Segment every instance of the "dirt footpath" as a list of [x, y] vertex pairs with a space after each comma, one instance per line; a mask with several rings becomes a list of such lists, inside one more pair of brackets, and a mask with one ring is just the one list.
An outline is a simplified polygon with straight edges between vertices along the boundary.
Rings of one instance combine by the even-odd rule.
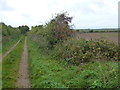
[[30, 82], [29, 77], [28, 64], [28, 52], [26, 40], [28, 38], [25, 38], [24, 48], [24, 52], [23, 52], [19, 66], [19, 70], [18, 74], [17, 85], [16, 83], [17, 87], [18, 88], [30, 88]]

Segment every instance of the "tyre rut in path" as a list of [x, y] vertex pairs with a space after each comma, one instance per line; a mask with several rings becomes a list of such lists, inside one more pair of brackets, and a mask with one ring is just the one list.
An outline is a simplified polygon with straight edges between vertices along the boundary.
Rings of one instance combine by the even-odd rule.
[[17, 46], [20, 41], [20, 40], [15, 44], [13, 44], [15, 45], [11, 47], [6, 53], [1, 56], [0, 56], [2, 59], [8, 55], [12, 50], [13, 52], [13, 49]]
[[19, 88], [30, 88], [30, 82], [29, 77], [28, 64], [28, 52], [26, 40], [28, 38], [25, 38], [24, 47], [24, 52], [23, 52], [19, 66], [18, 79], [17, 80], [16, 87]]

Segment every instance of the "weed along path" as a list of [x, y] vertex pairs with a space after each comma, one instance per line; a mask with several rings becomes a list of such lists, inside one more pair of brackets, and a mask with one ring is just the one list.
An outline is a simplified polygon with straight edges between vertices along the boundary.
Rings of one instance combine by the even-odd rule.
[[14, 46], [9, 49], [6, 53], [1, 56], [0, 57], [4, 58], [5, 57], [12, 51], [13, 51], [13, 49], [17, 46], [20, 41], [20, 39]]
[[27, 43], [26, 42], [27, 38], [25, 38], [24, 47], [24, 52], [23, 52], [19, 66], [19, 70], [18, 74], [17, 85], [16, 83], [17, 87], [18, 88], [30, 88], [30, 82], [29, 77], [28, 64], [28, 54]]

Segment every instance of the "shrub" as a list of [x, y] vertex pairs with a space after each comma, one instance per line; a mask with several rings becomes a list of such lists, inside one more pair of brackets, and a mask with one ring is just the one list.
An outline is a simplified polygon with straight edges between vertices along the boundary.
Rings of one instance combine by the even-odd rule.
[[48, 41], [48, 47], [49, 49], [53, 49], [56, 44], [60, 42], [63, 42], [64, 40], [68, 40], [66, 39], [71, 36], [73, 34], [72, 31], [71, 29], [70, 31], [70, 27], [69, 24], [72, 20], [72, 17], [67, 16], [67, 14], [65, 13], [61, 13], [63, 14], [56, 14], [58, 15], [51, 20], [51, 21], [46, 24], [45, 29], [46, 34], [46, 38]]
[[65, 42], [61, 44], [57, 45], [56, 46], [56, 47], [53, 52], [52, 55], [53, 56], [58, 59], [63, 59], [71, 63], [76, 64], [85, 63], [90, 61], [91, 60], [101, 60], [99, 61], [106, 60], [115, 60], [113, 61], [117, 60], [118, 53], [117, 49], [118, 51], [118, 47], [116, 45], [105, 40], [99, 40], [95, 41], [91, 40], [89, 41], [84, 39], [80, 40], [72, 39], [70, 39]]
[[46, 49], [47, 48], [51, 50], [52, 49], [53, 49], [56, 44], [59, 43], [63, 42], [63, 41], [68, 39], [69, 36], [70, 38], [73, 34], [73, 32], [70, 27], [69, 23], [71, 23], [72, 19], [72, 17], [69, 17], [66, 12], [64, 13], [58, 14], [51, 20], [49, 20], [51, 21], [45, 24], [47, 25], [42, 26], [44, 25], [41, 25], [33, 27], [32, 28], [30, 32], [31, 35], [32, 33], [34, 37], [37, 33], [37, 39], [42, 38], [46, 39], [47, 45]]

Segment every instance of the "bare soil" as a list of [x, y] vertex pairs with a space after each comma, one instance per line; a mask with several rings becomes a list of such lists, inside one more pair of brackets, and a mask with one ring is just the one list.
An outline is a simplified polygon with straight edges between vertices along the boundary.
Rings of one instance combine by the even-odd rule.
[[110, 41], [116, 44], [118, 44], [118, 33], [116, 32], [107, 32], [105, 33], [86, 33], [76, 34], [76, 38], [79, 39], [84, 38], [89, 40], [102, 39]]
[[19, 66], [19, 70], [18, 74], [17, 85], [16, 83], [17, 87], [18, 88], [30, 88], [30, 82], [29, 77], [28, 64], [28, 51], [27, 47], [26, 38], [25, 39], [24, 48], [24, 52], [23, 52]]

